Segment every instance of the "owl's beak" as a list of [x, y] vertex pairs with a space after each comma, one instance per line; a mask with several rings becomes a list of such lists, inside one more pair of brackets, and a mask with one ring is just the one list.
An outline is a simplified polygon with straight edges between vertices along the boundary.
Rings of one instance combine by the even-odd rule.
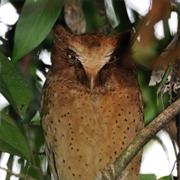
[[88, 84], [91, 91], [95, 88], [96, 84], [96, 79], [99, 72], [102, 66], [102, 64], [97, 64], [93, 65], [95, 64], [90, 64], [89, 66], [85, 66], [84, 64], [84, 67], [85, 71], [88, 78]]
[[88, 77], [89, 82], [89, 86], [90, 90], [93, 90], [95, 86], [95, 81], [97, 72], [93, 71], [86, 71], [86, 73]]
[[93, 90], [94, 88], [94, 81], [95, 81], [94, 77], [90, 77], [90, 90]]

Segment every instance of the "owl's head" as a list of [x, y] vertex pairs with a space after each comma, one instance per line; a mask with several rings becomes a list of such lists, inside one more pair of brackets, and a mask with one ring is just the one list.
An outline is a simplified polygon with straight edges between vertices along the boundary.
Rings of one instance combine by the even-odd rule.
[[55, 72], [65, 71], [69, 72], [71, 69], [71, 75], [75, 75], [77, 79], [83, 84], [87, 86], [91, 89], [105, 82], [108, 76], [109, 69], [113, 67], [122, 67], [129, 68], [132, 66], [132, 62], [129, 62], [130, 48], [130, 43], [131, 35], [130, 31], [123, 33], [115, 35], [106, 35], [101, 33], [93, 34], [74, 35], [61, 26], [57, 26], [55, 30], [55, 40], [53, 49], [52, 54], [52, 70]]

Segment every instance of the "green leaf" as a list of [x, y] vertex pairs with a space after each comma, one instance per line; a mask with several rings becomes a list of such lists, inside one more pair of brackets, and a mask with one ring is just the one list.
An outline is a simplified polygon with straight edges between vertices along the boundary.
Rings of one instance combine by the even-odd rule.
[[18, 70], [14, 63], [13, 63], [10, 61], [0, 52], [0, 91], [6, 98], [13, 107], [17, 112], [20, 116], [22, 118], [24, 118], [29, 104], [32, 101], [33, 97], [33, 89], [30, 84], [23, 76]]
[[155, 175], [153, 174], [140, 174], [140, 180], [157, 180]]
[[92, 32], [97, 30], [101, 27], [103, 23], [103, 19], [98, 13], [98, 9], [95, 1], [94, 0], [88, 1], [90, 0], [83, 0], [82, 2], [82, 6], [86, 22], [86, 32]]
[[62, 5], [61, 0], [26, 0], [16, 27], [13, 53], [12, 60], [17, 61], [41, 43], [46, 37], [51, 30], [59, 15], [61, 8]]
[[172, 176], [165, 176], [158, 179], [159, 180], [172, 180]]
[[158, 111], [156, 107], [156, 91], [154, 87], [149, 87], [149, 80], [151, 72], [141, 68], [139, 68], [138, 71], [138, 80], [142, 94], [142, 96], [144, 104], [144, 121], [146, 125], [153, 120], [153, 118], [157, 115]]
[[31, 153], [28, 145], [27, 140], [22, 132], [20, 128], [8, 115], [3, 112], [0, 112], [1, 113], [0, 120], [0, 151], [5, 152], [7, 152], [14, 155], [17, 155], [24, 158], [28, 160], [31, 160]]
[[148, 124], [167, 106], [169, 98], [169, 95], [167, 94], [165, 94], [161, 97], [162, 96], [158, 97], [157, 94], [157, 86], [150, 87], [149, 84], [150, 79], [151, 71], [139, 67], [138, 70], [138, 80], [142, 94], [142, 96], [144, 104], [144, 121], [146, 126]]

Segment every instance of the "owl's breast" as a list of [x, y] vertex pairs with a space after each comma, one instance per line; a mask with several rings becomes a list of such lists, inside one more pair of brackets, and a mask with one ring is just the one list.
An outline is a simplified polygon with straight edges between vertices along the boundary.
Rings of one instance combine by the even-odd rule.
[[[77, 83], [69, 82], [71, 83], [59, 82], [59, 81], [48, 84], [43, 97], [44, 101], [43, 106], [46, 106], [45, 102], [49, 102], [50, 104], [47, 109], [47, 113], [42, 118], [43, 129], [50, 135], [45, 137], [48, 143], [54, 146], [56, 154], [57, 162], [60, 168], [57, 170], [63, 179], [74, 180], [80, 177], [84, 180], [94, 180], [98, 175], [99, 171], [105, 167], [109, 163], [113, 161], [118, 155], [130, 142], [137, 133], [143, 126], [143, 122], [142, 103], [139, 97], [139, 88], [136, 81], [130, 80], [122, 80], [122, 77], [116, 77], [109, 80], [103, 88], [98, 87], [92, 91], [84, 87]], [[129, 82], [133, 81], [133, 84]]]

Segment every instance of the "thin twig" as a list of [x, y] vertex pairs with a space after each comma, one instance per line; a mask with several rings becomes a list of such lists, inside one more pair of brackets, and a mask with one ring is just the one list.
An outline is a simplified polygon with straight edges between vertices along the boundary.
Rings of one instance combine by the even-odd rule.
[[[142, 148], [154, 135], [168, 123], [169, 123], [171, 119], [173, 119], [176, 115], [180, 113], [180, 99], [179, 99], [174, 102], [168, 107], [159, 115], [147, 126], [141, 130], [138, 134], [129, 145], [120, 155], [115, 161], [113, 164], [114, 168], [114, 172], [113, 179], [115, 179], [115, 180], [119, 177], [120, 177], [124, 170], [132, 159]], [[109, 178], [110, 177], [112, 177], [112, 164], [111, 167], [109, 167], [103, 171], [103, 175], [104, 174], [106, 175], [102, 178], [106, 179], [108, 173]]]

